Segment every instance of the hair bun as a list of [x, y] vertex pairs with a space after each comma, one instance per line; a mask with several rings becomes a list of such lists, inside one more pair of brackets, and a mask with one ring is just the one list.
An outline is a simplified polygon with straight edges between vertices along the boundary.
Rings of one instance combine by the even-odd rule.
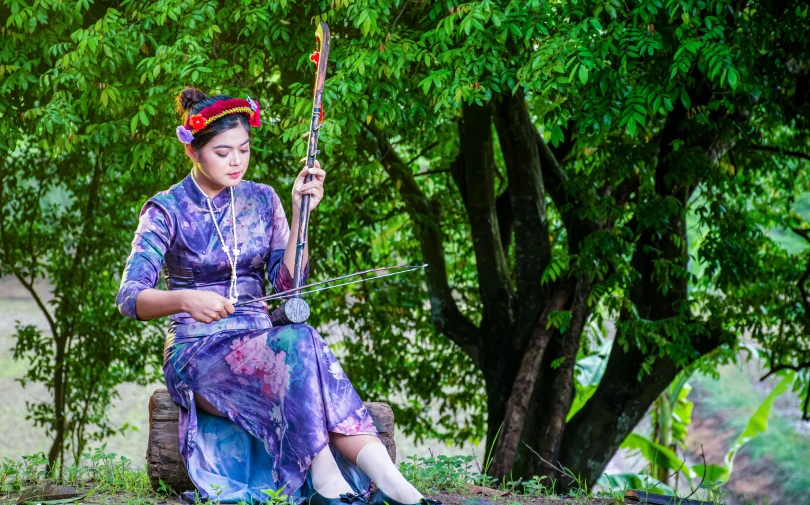
[[177, 98], [178, 112], [190, 111], [194, 105], [201, 102], [207, 98], [206, 94], [197, 88], [187, 87], [178, 94]]

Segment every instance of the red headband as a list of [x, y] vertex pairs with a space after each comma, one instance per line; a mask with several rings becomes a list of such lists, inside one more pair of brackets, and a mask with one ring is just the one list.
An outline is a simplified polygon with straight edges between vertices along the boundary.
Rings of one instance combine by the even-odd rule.
[[254, 101], [248, 96], [247, 99], [234, 98], [218, 101], [195, 114], [188, 117], [183, 125], [177, 127], [177, 134], [180, 141], [187, 144], [192, 143], [194, 133], [198, 132], [217, 119], [231, 113], [241, 113], [247, 116], [251, 127], [256, 127], [260, 126], [260, 108], [258, 103]]

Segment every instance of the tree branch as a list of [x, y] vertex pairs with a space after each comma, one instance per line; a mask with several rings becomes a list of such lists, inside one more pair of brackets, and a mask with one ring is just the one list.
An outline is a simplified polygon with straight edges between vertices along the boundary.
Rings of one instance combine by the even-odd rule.
[[498, 219], [495, 207], [494, 186], [495, 165], [492, 138], [489, 106], [463, 105], [463, 120], [458, 123], [460, 143], [460, 155], [452, 165], [454, 179], [462, 193], [470, 223], [477, 268], [479, 289], [483, 304], [483, 316], [482, 327], [490, 331], [509, 331], [513, 320], [512, 307], [513, 295], [505, 256], [501, 241]]
[[511, 204], [514, 224], [517, 290], [520, 306], [518, 340], [530, 333], [542, 309], [543, 288], [538, 281], [550, 260], [551, 250], [545, 203], [545, 187], [540, 168], [541, 164], [536, 138], [537, 132], [529, 116], [522, 89], [514, 95], [499, 95], [500, 101], [492, 101], [494, 120], [510, 183], [509, 198]]
[[751, 146], [751, 149], [756, 150], [775, 153], [780, 154], [786, 156], [794, 157], [810, 161], [810, 155], [797, 151], [784, 149], [776, 147], [759, 145], [757, 146]]
[[498, 478], [508, 475], [512, 468], [525, 422], [530, 400], [534, 391], [539, 369], [554, 329], [548, 327], [547, 323], [549, 314], [564, 308], [571, 294], [570, 286], [562, 286], [553, 292], [552, 296], [536, 324], [533, 333], [525, 351], [506, 406], [503, 423], [498, 436], [495, 447], [490, 457], [493, 463], [489, 470], [489, 474]]
[[414, 177], [418, 177], [427, 175], [431, 175], [441, 173], [450, 173], [452, 169], [435, 169], [433, 170], [428, 170], [424, 172], [419, 172], [415, 174], [414, 173]]
[[[565, 184], [568, 178], [566, 173], [562, 169], [558, 163], [558, 159], [552, 151], [550, 147], [545, 141], [539, 131], [535, 130], [535, 135], [538, 151], [540, 158], [540, 165], [545, 187], [558, 210], [563, 214], [569, 202], [569, 196], [566, 191]], [[573, 146], [573, 142], [563, 151], [566, 155]]]
[[415, 156], [409, 161], [405, 164], [409, 166], [427, 152], [435, 147], [439, 144], [439, 141], [436, 141], [431, 144], [420, 151], [420, 153]]
[[437, 330], [447, 336], [471, 357], [475, 363], [480, 365], [480, 355], [481, 337], [479, 329], [460, 312], [448, 284], [438, 206], [435, 202], [430, 202], [416, 182], [411, 171], [390, 144], [385, 134], [372, 124], [365, 127], [373, 144], [371, 152], [377, 152], [379, 161], [385, 169], [393, 181], [397, 182], [398, 190], [415, 225], [416, 234], [421, 246], [424, 261], [428, 264], [426, 271], [426, 277], [431, 305], [432, 321]]
[[[680, 371], [675, 362], [668, 356], [657, 359], [652, 373], [639, 380], [640, 364], [647, 358], [647, 354], [632, 345], [626, 352], [617, 340], [612, 347], [604, 374], [593, 396], [568, 423], [565, 430], [560, 458], [564, 465], [580, 475], [588, 482], [595, 482], [621, 443], [643, 417], [651, 404], [666, 388]], [[727, 334], [720, 329], [708, 329], [692, 336], [693, 346], [699, 355], [705, 355], [728, 341]]]
[[[810, 276], [810, 260], [809, 258], [806, 266], [805, 271], [798, 281], [797, 285], [800, 292], [801, 300], [808, 323], [810, 323], [810, 294], [806, 289], [805, 285]], [[810, 243], [810, 229], [791, 228], [794, 232], [802, 237]]]
[[[0, 239], [2, 242], [5, 260], [11, 269], [14, 275], [30, 294], [45, 317], [47, 321], [53, 337], [56, 341], [58, 335], [55, 321], [33, 286], [33, 282], [30, 283], [25, 280], [21, 272], [14, 267], [10, 251], [10, 246], [6, 231], [5, 216], [5, 212], [0, 212]], [[6, 208], [3, 191], [4, 186], [2, 170], [0, 170], [0, 209]]]
[[497, 197], [495, 203], [496, 212], [498, 220], [498, 227], [500, 234], [501, 245], [505, 255], [507, 255], [513, 231], [513, 226], [514, 218], [509, 195], [510, 191], [508, 185], [505, 190]]

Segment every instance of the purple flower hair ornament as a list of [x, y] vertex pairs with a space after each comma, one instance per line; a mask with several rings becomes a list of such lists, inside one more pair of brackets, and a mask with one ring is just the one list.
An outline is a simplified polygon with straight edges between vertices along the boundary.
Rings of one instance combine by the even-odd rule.
[[182, 125], [179, 125], [176, 130], [177, 136], [180, 141], [185, 144], [190, 144], [194, 139], [193, 133]]
[[260, 108], [259, 107], [258, 103], [253, 100], [252, 100], [248, 95], [246, 99], [248, 102], [250, 107], [254, 112], [258, 110]]

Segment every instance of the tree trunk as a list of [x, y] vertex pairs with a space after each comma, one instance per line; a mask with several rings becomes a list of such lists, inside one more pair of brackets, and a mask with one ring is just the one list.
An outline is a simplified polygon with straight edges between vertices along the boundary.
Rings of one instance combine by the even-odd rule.
[[65, 386], [66, 388], [64, 373], [65, 351], [65, 340], [54, 334], [56, 346], [55, 360], [56, 366], [54, 373], [54, 387], [53, 391], [54, 399], [54, 411], [55, 415], [54, 426], [54, 437], [53, 442], [48, 454], [48, 470], [52, 470], [57, 460], [63, 461], [62, 455], [64, 451], [65, 413]]
[[[619, 344], [613, 348], [604, 377], [594, 396], [569, 423], [565, 423], [574, 394], [574, 368], [583, 330], [591, 312], [586, 302], [597, 279], [571, 278], [568, 271], [554, 282], [540, 282], [552, 256], [546, 202], [548, 196], [563, 219], [569, 256], [579, 254], [588, 236], [614, 228], [609, 216], [593, 218], [582, 212], [582, 199], [594, 195], [581, 195], [556, 159], [575, 147], [571, 141], [552, 148], [546, 144], [534, 124], [522, 90], [494, 97], [487, 111], [481, 106], [463, 105], [459, 133], [460, 151], [449, 167], [470, 220], [481, 299], [481, 323], [477, 327], [458, 309], [448, 284], [440, 229], [441, 213], [437, 201], [430, 201], [416, 182], [409, 167], [398, 156], [383, 131], [372, 124], [365, 127], [377, 145], [368, 152], [377, 157], [396, 185], [413, 222], [428, 267], [426, 277], [434, 326], [467, 353], [482, 372], [486, 383], [488, 417], [485, 471], [495, 477], [529, 478], [540, 474], [559, 479], [567, 468], [593, 486], [607, 462], [657, 397], [675, 377], [680, 366], [667, 357], [659, 358], [651, 375], [639, 381], [639, 366], [649, 353], [632, 348], [625, 353]], [[678, 104], [661, 131], [653, 198], [677, 200], [682, 205], [668, 217], [668, 231], [645, 229], [635, 221], [629, 224], [638, 242], [632, 262], [641, 279], [628, 289], [640, 319], [656, 321], [688, 314], [686, 277], [676, 276], [666, 292], [659, 292], [654, 270], [660, 259], [683, 269], [687, 267], [684, 206], [695, 185], [686, 179], [673, 177], [673, 145], [676, 140], [684, 141], [680, 126], [686, 111]], [[622, 203], [638, 196], [641, 182], [630, 177], [614, 187], [606, 183], [596, 196]], [[492, 123], [497, 133], [509, 183], [503, 194], [494, 198]], [[561, 310], [571, 311], [571, 327], [564, 333], [546, 327], [549, 312]], [[700, 355], [716, 347], [718, 341], [695, 333], [693, 341], [700, 341]], [[570, 476], [558, 482], [560, 489], [576, 483]], [[504, 266], [504, 258], [514, 257], [514, 264]]]

